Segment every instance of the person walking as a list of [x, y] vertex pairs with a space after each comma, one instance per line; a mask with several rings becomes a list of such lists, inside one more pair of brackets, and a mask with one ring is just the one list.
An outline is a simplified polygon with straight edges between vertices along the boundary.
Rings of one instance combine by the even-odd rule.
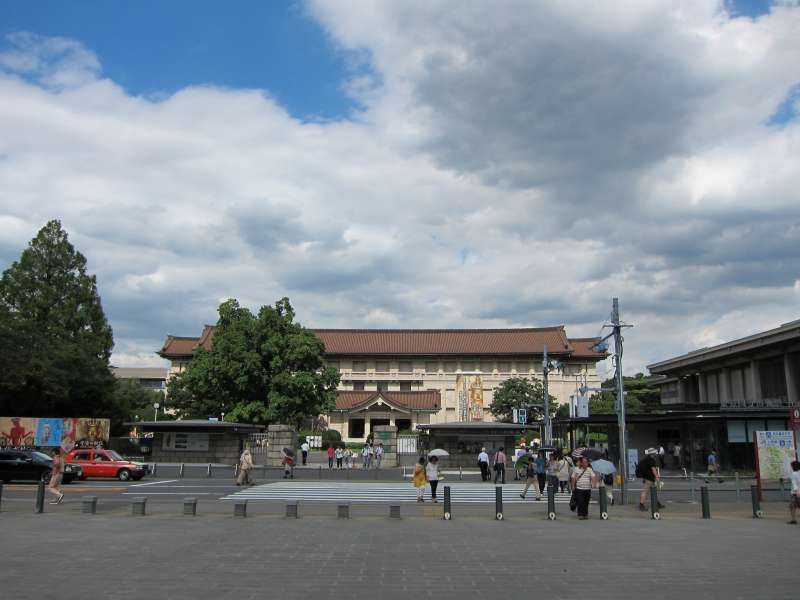
[[363, 468], [368, 470], [370, 463], [370, 459], [371, 449], [368, 443], [365, 444], [361, 452], [362, 459], [363, 463]]
[[414, 472], [412, 480], [414, 486], [417, 490], [417, 502], [424, 502], [424, 490], [427, 483], [425, 464], [425, 457], [420, 457], [417, 464], [415, 466]]
[[284, 468], [284, 479], [293, 479], [293, 473], [295, 464], [295, 460], [294, 456], [290, 456], [284, 452], [283, 454], [282, 463], [281, 463]]
[[344, 451], [341, 447], [337, 447], [335, 451], [335, 456], [337, 469], [342, 469], [343, 458], [344, 456]]
[[538, 487], [537, 466], [531, 451], [526, 462], [525, 484], [522, 495], [519, 496], [524, 499], [526, 496], [529, 488], [533, 485], [536, 496], [534, 500], [539, 501], [541, 498], [541, 493]]
[[254, 465], [251, 452], [249, 447], [245, 447], [240, 457], [239, 464], [239, 471], [236, 483], [237, 486], [246, 485], [252, 485], [253, 483], [250, 477], [250, 473], [254, 467]]
[[570, 468], [571, 464], [567, 457], [560, 453], [558, 459], [557, 464], [558, 468], [557, 475], [560, 492], [564, 493], [568, 490], [570, 482], [571, 474]]
[[375, 458], [375, 468], [380, 469], [383, 456], [384, 452], [383, 444], [379, 443], [374, 452]]
[[719, 483], [724, 483], [724, 481], [720, 475], [719, 461], [716, 453], [713, 447], [707, 458], [707, 476], [704, 483], [709, 483], [709, 479], [717, 476]]
[[558, 461], [556, 452], [551, 452], [547, 465], [547, 485], [553, 488], [554, 494], [558, 489], [559, 485], [558, 474]]
[[428, 483], [430, 484], [432, 501], [436, 504], [438, 502], [437, 495], [437, 488], [440, 477], [438, 463], [438, 457], [434, 456], [430, 457], [426, 466], [425, 467], [425, 473]]
[[529, 452], [524, 443], [522, 443], [520, 448], [516, 449], [513, 456], [514, 478], [515, 481], [519, 480], [524, 477], [524, 472], [526, 469], [524, 466], [524, 460], [521, 464], [520, 459], [528, 454]]
[[[640, 496], [639, 511], [648, 511], [647, 505], [650, 493], [656, 493], [657, 484], [660, 480], [660, 473], [657, 466], [655, 458], [657, 454], [657, 450], [651, 448], [646, 450], [645, 457], [637, 464], [636, 471], [637, 477], [641, 477], [643, 481], [643, 486]], [[658, 501], [658, 508], [664, 508], [664, 506]]]
[[614, 478], [614, 474], [607, 474], [598, 478], [599, 493], [605, 493], [608, 501], [611, 506], [615, 505], [614, 504], [614, 497], [613, 492]]
[[60, 488], [63, 476], [64, 468], [64, 462], [60, 447], [56, 447], [53, 452], [51, 469], [49, 482], [48, 485], [48, 492], [54, 495], [56, 497], [49, 504], [59, 504], [63, 501], [64, 495]]
[[335, 450], [333, 446], [329, 445], [327, 449], [327, 453], [328, 465], [329, 469], [333, 468], [334, 459], [335, 455]]
[[588, 519], [588, 509], [591, 496], [591, 491], [596, 482], [596, 477], [586, 457], [580, 457], [573, 476], [573, 489], [575, 493], [575, 498], [577, 506], [577, 512], [579, 520], [584, 520]]
[[352, 449], [346, 447], [344, 455], [345, 463], [347, 469], [352, 469], [354, 460], [354, 453]]
[[788, 524], [796, 525], [797, 523], [796, 517], [798, 508], [800, 508], [800, 461], [795, 460], [791, 462], [791, 467], [792, 471], [790, 480], [792, 488], [789, 507], [790, 509], [790, 520]]
[[310, 447], [308, 442], [306, 437], [306, 439], [301, 446], [302, 461], [302, 465], [305, 466], [307, 465], [307, 460]]
[[497, 484], [498, 479], [501, 479], [502, 484], [506, 484], [505, 475], [507, 457], [504, 451], [504, 447], [500, 447], [494, 456], [494, 469], [495, 473], [494, 480], [494, 484]]
[[665, 450], [663, 446], [664, 445], [659, 445], [658, 453], [660, 465], [660, 468], [663, 469], [665, 468]]
[[481, 479], [485, 482], [490, 481], [489, 466], [489, 456], [486, 451], [486, 447], [482, 447], [480, 452], [478, 456], [478, 465], [480, 469], [481, 473]]
[[539, 450], [534, 461], [536, 469], [536, 475], [538, 483], [539, 495], [541, 496], [544, 492], [546, 481], [547, 462], [545, 457], [545, 453], [543, 450]]
[[681, 456], [682, 448], [679, 442], [675, 444], [673, 450], [673, 459], [675, 468], [678, 469], [682, 467], [682, 463]]

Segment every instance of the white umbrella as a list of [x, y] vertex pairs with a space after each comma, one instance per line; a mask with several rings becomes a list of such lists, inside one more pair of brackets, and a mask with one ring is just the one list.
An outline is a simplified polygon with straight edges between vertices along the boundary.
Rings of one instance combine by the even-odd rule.
[[446, 451], [442, 449], [434, 449], [428, 453], [428, 456], [431, 457], [435, 456], [438, 457], [448, 457], [449, 453]]

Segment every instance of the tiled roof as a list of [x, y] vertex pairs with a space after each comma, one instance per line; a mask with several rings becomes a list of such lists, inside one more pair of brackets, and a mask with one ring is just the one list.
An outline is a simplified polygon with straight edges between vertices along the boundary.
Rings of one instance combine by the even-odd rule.
[[[383, 329], [318, 329], [312, 330], [325, 344], [327, 355], [384, 355], [388, 356], [453, 355], [493, 355], [521, 355], [542, 354], [545, 344], [550, 354], [602, 359], [606, 355], [590, 349], [599, 340], [595, 338], [582, 338], [568, 339], [563, 326], [543, 328], [491, 329], [405, 329], [401, 330]], [[214, 326], [206, 325], [200, 338], [168, 336], [162, 349], [158, 354], [166, 358], [189, 357], [198, 346], [210, 350], [213, 339]]]
[[337, 394], [335, 410], [350, 411], [371, 403], [378, 397], [399, 408], [410, 410], [438, 411], [441, 407], [440, 391], [436, 390], [427, 390], [425, 391], [338, 391]]

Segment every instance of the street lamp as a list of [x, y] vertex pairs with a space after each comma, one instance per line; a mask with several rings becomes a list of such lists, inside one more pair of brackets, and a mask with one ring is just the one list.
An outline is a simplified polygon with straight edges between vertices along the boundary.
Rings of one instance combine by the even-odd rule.
[[161, 405], [157, 402], [153, 404], [153, 405], [155, 412], [155, 421], [159, 420], [158, 419], [158, 410], [160, 406]]

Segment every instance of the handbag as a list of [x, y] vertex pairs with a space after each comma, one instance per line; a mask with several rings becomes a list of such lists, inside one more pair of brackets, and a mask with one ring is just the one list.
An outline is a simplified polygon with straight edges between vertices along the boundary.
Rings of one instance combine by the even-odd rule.
[[569, 507], [572, 512], [575, 512], [577, 508], [576, 490], [573, 489], [569, 503]]

